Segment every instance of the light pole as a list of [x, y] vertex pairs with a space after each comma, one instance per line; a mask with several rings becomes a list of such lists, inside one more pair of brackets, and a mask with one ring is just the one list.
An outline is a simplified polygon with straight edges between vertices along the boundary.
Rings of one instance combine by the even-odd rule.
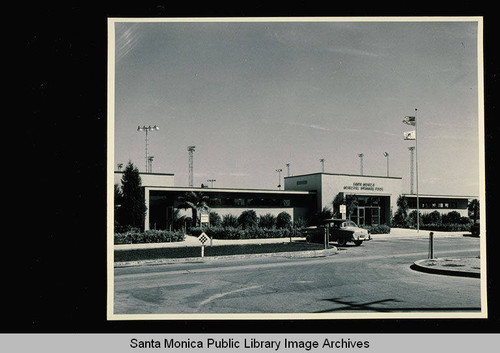
[[281, 175], [282, 169], [276, 169], [276, 172], [278, 172], [278, 189], [281, 190]]
[[156, 125], [152, 126], [147, 126], [143, 125], [145, 126], [138, 126], [137, 131], [141, 131], [140, 132], [144, 131], [145, 133], [145, 151], [146, 169], [146, 173], [150, 172], [149, 171], [148, 164], [149, 164], [148, 155], [148, 132], [151, 131], [158, 131], [159, 129], [160, 128]]
[[154, 168], [152, 168], [154, 156], [148, 156], [148, 169], [149, 167], [148, 172], [151, 173], [152, 173], [152, 169]]
[[290, 177], [290, 163], [288, 163], [286, 164], [287, 170], [287, 176]]
[[363, 158], [364, 154], [363, 153], [359, 153], [361, 154], [358, 154], [358, 156], [360, 159], [360, 175], [363, 175]]
[[216, 179], [209, 179], [206, 181], [211, 183], [211, 188], [213, 188], [213, 182], [216, 182]]
[[320, 159], [322, 173], [324, 173], [324, 165], [325, 159], [321, 158], [323, 159]]
[[385, 152], [384, 153], [385, 158], [386, 156], [387, 164], [387, 177], [389, 177], [389, 153]]

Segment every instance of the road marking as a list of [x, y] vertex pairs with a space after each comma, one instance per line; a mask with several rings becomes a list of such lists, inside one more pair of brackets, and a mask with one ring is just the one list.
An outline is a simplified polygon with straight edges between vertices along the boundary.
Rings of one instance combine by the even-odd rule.
[[206, 304], [211, 301], [215, 299], [221, 298], [221, 297], [235, 293], [244, 291], [257, 288], [262, 287], [262, 285], [256, 285], [258, 286], [254, 286], [243, 288], [223, 293], [216, 294], [211, 296], [198, 304], [201, 306]]

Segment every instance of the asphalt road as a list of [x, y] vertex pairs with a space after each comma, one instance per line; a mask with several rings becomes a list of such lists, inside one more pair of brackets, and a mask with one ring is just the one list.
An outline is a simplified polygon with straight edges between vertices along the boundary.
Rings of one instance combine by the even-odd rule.
[[[191, 263], [116, 268], [114, 282], [114, 314], [205, 314], [294, 313], [441, 313], [477, 313], [480, 309], [480, 279], [447, 276], [417, 272], [410, 268], [414, 261], [428, 257], [428, 239], [423, 236], [418, 237], [391, 239], [374, 239], [359, 246], [347, 246], [339, 248], [339, 253], [328, 257], [310, 258], [251, 258], [235, 260], [221, 260], [202, 262], [196, 259]], [[435, 240], [435, 257], [471, 257], [479, 255], [479, 239], [467, 237], [443, 237]]]

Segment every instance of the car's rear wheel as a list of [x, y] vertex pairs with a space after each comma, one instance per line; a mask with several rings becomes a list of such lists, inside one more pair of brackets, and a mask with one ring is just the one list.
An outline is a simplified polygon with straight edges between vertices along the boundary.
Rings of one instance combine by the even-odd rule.
[[337, 244], [340, 246], [345, 246], [347, 242], [347, 239], [345, 238], [340, 238], [337, 240]]
[[311, 243], [311, 236], [310, 235], [306, 235], [305, 239], [307, 243]]
[[361, 245], [363, 241], [359, 240], [355, 240], [357, 241], [354, 241], [354, 243], [356, 246], [360, 246]]

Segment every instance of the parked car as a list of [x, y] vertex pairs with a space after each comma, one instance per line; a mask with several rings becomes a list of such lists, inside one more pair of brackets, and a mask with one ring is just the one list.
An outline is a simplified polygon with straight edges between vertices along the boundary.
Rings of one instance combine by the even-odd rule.
[[369, 231], [359, 227], [352, 221], [344, 219], [326, 219], [318, 226], [314, 226], [303, 229], [302, 233], [305, 237], [307, 242], [320, 243], [324, 243], [325, 229], [328, 229], [329, 241], [335, 242], [340, 246], [345, 246], [347, 242], [352, 242], [357, 246], [361, 245], [366, 240], [370, 240], [371, 236]]

